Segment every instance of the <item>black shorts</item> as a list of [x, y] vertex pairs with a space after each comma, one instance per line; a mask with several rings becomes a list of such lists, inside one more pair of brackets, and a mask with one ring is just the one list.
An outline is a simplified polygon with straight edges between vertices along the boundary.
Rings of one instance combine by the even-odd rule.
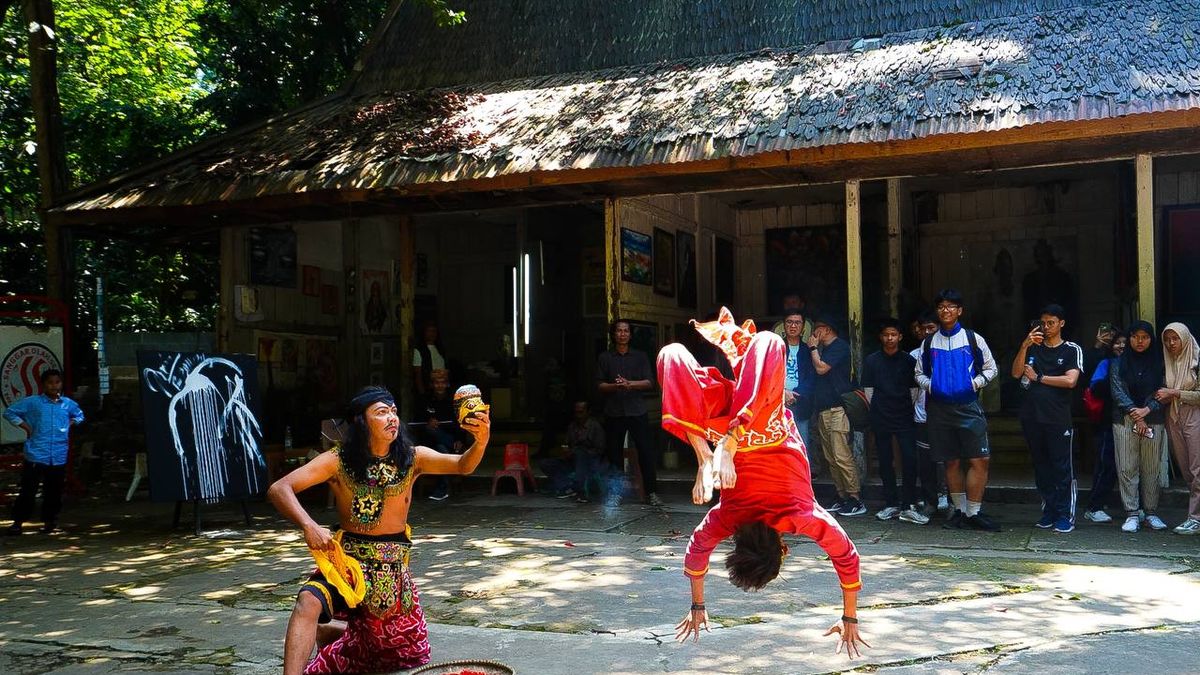
[[990, 454], [986, 418], [981, 407], [977, 401], [964, 404], [947, 404], [928, 400], [926, 404], [927, 414], [927, 431], [931, 454], [933, 460], [942, 462], [968, 459], [989, 458]]

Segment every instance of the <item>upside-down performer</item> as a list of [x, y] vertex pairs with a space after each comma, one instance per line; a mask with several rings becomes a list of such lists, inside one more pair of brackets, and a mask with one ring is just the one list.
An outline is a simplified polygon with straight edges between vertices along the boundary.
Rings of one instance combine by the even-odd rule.
[[711, 500], [713, 486], [721, 489], [719, 500], [693, 532], [688, 544], [683, 568], [691, 583], [692, 608], [677, 626], [677, 640], [698, 639], [701, 628], [708, 630], [704, 599], [704, 581], [713, 549], [724, 539], [734, 536], [734, 548], [724, 560], [730, 582], [745, 591], [758, 590], [777, 576], [788, 549], [781, 536], [785, 533], [805, 535], [816, 541], [830, 557], [839, 578], [843, 596], [843, 616], [825, 635], [839, 634], [838, 653], [844, 648], [851, 657], [859, 655], [859, 644], [869, 647], [858, 632], [857, 595], [861, 587], [858, 551], [837, 522], [814, 500], [808, 458], [794, 421], [783, 403], [786, 351], [784, 341], [772, 332], [756, 333], [752, 320], [738, 327], [728, 309], [723, 307], [716, 322], [692, 322], [699, 333], [723, 352], [733, 368], [735, 381], [728, 380], [715, 368], [701, 367], [682, 344], [668, 344], [658, 356], [658, 374], [663, 393], [662, 428], [694, 447], [700, 467], [692, 500], [698, 504]]
[[[411, 542], [407, 520], [414, 478], [424, 474], [469, 474], [478, 466], [490, 436], [490, 422], [486, 411], [471, 414], [461, 425], [475, 440], [464, 455], [451, 455], [413, 444], [400, 420], [393, 395], [381, 387], [366, 387], [351, 400], [347, 413], [348, 433], [345, 442], [276, 481], [267, 495], [283, 515], [301, 527], [319, 570], [300, 588], [285, 639], [284, 673], [376, 673], [412, 668], [428, 663], [430, 654], [426, 625], [409, 567]], [[330, 485], [339, 515], [340, 530], [335, 534], [314, 521], [297, 499], [297, 493], [326, 481]], [[310, 661], [314, 646], [320, 645]]]

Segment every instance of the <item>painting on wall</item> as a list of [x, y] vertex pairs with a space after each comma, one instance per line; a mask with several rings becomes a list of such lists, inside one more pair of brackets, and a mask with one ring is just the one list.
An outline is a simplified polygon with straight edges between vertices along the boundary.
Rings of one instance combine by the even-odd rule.
[[697, 305], [697, 276], [696, 253], [696, 238], [694, 234], [680, 230], [676, 235], [675, 273], [677, 282], [677, 291], [678, 307], [688, 309], [695, 309]]
[[1168, 244], [1168, 312], [1173, 315], [1200, 315], [1200, 206], [1185, 207], [1168, 209], [1165, 214]]
[[302, 292], [304, 296], [316, 297], [320, 296], [321, 276], [320, 267], [308, 265], [302, 266]]
[[653, 240], [653, 289], [656, 294], [674, 297], [676, 284], [675, 255], [675, 236], [668, 231], [654, 227]]
[[362, 314], [361, 318], [363, 331], [367, 334], [381, 334], [389, 332], [390, 324], [390, 301], [391, 289], [389, 283], [389, 272], [376, 270], [363, 270], [361, 274], [361, 300]]
[[251, 285], [271, 286], [296, 288], [296, 236], [294, 231], [286, 229], [262, 228], [251, 228], [247, 236], [249, 277]]
[[844, 306], [846, 270], [845, 238], [841, 226], [767, 229], [765, 233], [765, 260], [768, 312], [777, 312], [782, 303], [783, 296], [789, 293], [802, 293], [810, 312], [828, 312]]
[[337, 347], [337, 340], [328, 338], [311, 338], [306, 340], [305, 349], [305, 360], [307, 376], [312, 382], [319, 397], [329, 401], [338, 400], [339, 394]]
[[728, 306], [733, 305], [735, 298], [734, 245], [733, 241], [714, 235], [712, 268], [713, 272], [713, 301], [715, 305]]
[[255, 357], [248, 355], [212, 355], [201, 353], [142, 351], [137, 354], [144, 419], [151, 498], [155, 501], [173, 501], [239, 499], [263, 493], [267, 487], [265, 459], [262, 453], [261, 402]]
[[653, 260], [652, 255], [652, 240], [649, 235], [622, 227], [621, 232], [621, 257], [622, 279], [629, 282], [647, 285], [651, 285]]

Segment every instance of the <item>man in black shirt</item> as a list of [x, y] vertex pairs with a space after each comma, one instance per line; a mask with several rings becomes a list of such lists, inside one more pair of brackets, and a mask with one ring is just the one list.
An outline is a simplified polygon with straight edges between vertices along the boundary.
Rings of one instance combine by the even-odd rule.
[[[647, 409], [643, 393], [654, 389], [654, 372], [645, 353], [630, 348], [631, 330], [628, 320], [616, 320], [612, 326], [613, 348], [600, 354], [596, 374], [599, 392], [604, 400], [606, 455], [612, 466], [618, 468], [623, 466], [624, 440], [627, 432], [638, 452], [638, 461], [648, 502], [655, 507], [664, 505], [657, 495], [656, 472], [658, 459], [655, 447], [651, 443], [646, 415]], [[608, 495], [610, 503], [619, 499], [619, 495]]]
[[[914, 414], [915, 370], [916, 361], [912, 355], [899, 349], [903, 334], [901, 323], [897, 319], [887, 318], [881, 322], [879, 337], [882, 349], [867, 356], [863, 364], [861, 384], [870, 403], [869, 422], [874, 437], [885, 500], [884, 508], [875, 514], [879, 520], [888, 520], [899, 517], [902, 521], [922, 525], [927, 524], [930, 519], [917, 509], [916, 485], [918, 468]], [[903, 502], [897, 494], [894, 462], [893, 439], [901, 451]]]
[[808, 342], [810, 357], [817, 375], [813, 390], [813, 409], [816, 413], [821, 445], [838, 494], [838, 500], [827, 509], [830, 513], [846, 516], [858, 516], [866, 513], [866, 508], [860, 498], [860, 483], [857, 465], [850, 444], [851, 428], [841, 395], [851, 390], [850, 379], [851, 350], [848, 342], [840, 338], [831, 320], [825, 318], [815, 321], [813, 333]]
[[1034, 464], [1036, 486], [1043, 500], [1043, 514], [1036, 526], [1043, 529], [1053, 528], [1055, 532], [1068, 533], [1074, 529], [1075, 489], [1072, 461], [1073, 433], [1071, 411], [1072, 390], [1076, 385], [1081, 372], [1083, 356], [1081, 346], [1062, 339], [1065, 312], [1060, 305], [1052, 304], [1042, 309], [1040, 321], [1028, 334], [1012, 364], [1011, 372], [1028, 390], [1020, 412], [1021, 424]]

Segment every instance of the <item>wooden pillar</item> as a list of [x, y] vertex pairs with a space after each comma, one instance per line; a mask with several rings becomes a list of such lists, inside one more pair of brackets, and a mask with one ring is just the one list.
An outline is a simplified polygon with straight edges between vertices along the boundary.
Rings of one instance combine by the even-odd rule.
[[[400, 216], [398, 225], [400, 242], [399, 251], [400, 268], [402, 277], [399, 281], [400, 295], [398, 299], [400, 307], [400, 324], [398, 328], [400, 335], [400, 377], [401, 389], [405, 394], [415, 390], [412, 380], [411, 356], [414, 346], [412, 342], [415, 331], [415, 288], [416, 274], [415, 229], [410, 216]], [[402, 395], [401, 415], [403, 419], [414, 419], [415, 409], [412, 396]]]
[[216, 346], [218, 352], [227, 353], [231, 350], [230, 338], [234, 323], [236, 303], [240, 300], [234, 294], [237, 271], [237, 234], [233, 227], [222, 227], [219, 234], [220, 250], [219, 279], [219, 310], [217, 320]]
[[1138, 317], [1154, 324], [1156, 312], [1155, 243], [1153, 185], [1153, 157], [1147, 154], [1138, 154], [1135, 161], [1136, 172], [1137, 262], [1138, 296]]
[[852, 363], [855, 376], [860, 372], [861, 367], [863, 343], [863, 299], [862, 276], [861, 225], [860, 180], [850, 180], [845, 183], [845, 203], [847, 274], [849, 340], [852, 348]]
[[901, 183], [900, 179], [892, 178], [887, 180], [887, 240], [888, 262], [888, 286], [887, 291], [890, 313], [892, 317], [900, 318], [900, 297], [903, 284], [903, 255], [902, 244], [903, 240]]
[[616, 214], [617, 203], [615, 199], [610, 198], [605, 200], [605, 215], [604, 219], [605, 229], [605, 249], [607, 316], [607, 321], [609, 325], [619, 316], [620, 288], [621, 270], [619, 231]]

